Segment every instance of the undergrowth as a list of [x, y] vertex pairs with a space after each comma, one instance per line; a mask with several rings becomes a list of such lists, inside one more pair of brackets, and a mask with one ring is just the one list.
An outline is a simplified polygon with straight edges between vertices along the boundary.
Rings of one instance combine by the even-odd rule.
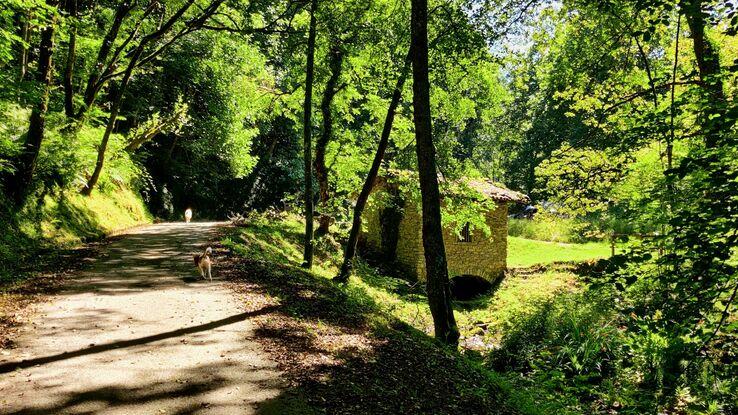
[[[479, 394], [504, 394], [508, 406], [518, 413], [567, 413], [566, 408], [554, 400], [542, 399], [543, 394], [513, 388], [504, 376], [488, 369], [478, 353], [471, 351], [493, 347], [501, 339], [502, 327], [511, 326], [513, 316], [526, 310], [532, 313], [536, 304], [545, 302], [558, 292], [573, 290], [576, 285], [571, 274], [556, 270], [519, 279], [511, 278], [504, 280], [496, 292], [482, 299], [457, 305], [456, 315], [464, 340], [476, 340], [481, 347], [469, 347], [461, 353], [445, 350], [432, 340], [433, 326], [423, 285], [385, 275], [381, 270], [358, 259], [354, 275], [346, 285], [338, 285], [328, 280], [337, 274], [341, 251], [330, 238], [317, 241], [315, 267], [308, 273], [298, 267], [302, 260], [301, 242], [304, 225], [298, 217], [286, 213], [270, 217], [253, 216], [244, 227], [235, 228], [222, 242], [232, 252], [250, 261], [248, 274], [269, 286], [264, 290], [292, 315], [299, 317], [300, 321], [319, 320], [319, 324], [309, 326], [315, 342], [332, 335], [324, 327], [341, 322], [353, 316], [355, 325], [366, 325], [375, 336], [407, 344], [403, 348], [409, 348], [411, 344], [434, 344], [433, 349], [450, 355], [462, 372], [452, 376], [459, 388], [470, 387], [468, 399]], [[429, 378], [431, 382], [442, 383], [451, 375], [442, 368], [425, 366], [410, 372], [417, 378]], [[298, 297], [299, 301], [289, 300], [288, 290], [295, 290], [294, 286], [300, 287], [292, 297]], [[395, 391], [403, 386], [394, 383], [386, 386]], [[473, 388], [464, 377], [478, 383]], [[426, 360], [433, 361], [426, 349]], [[546, 286], [539, 290], [530, 290], [536, 286]], [[413, 382], [410, 378], [402, 382]]]
[[[468, 392], [471, 396], [502, 391], [517, 391], [507, 395], [506, 402], [519, 412], [550, 414], [576, 413], [597, 414], [638, 414], [654, 411], [690, 414], [723, 413], [712, 396], [729, 396], [735, 384], [715, 384], [706, 393], [703, 380], [715, 379], [707, 371], [697, 370], [704, 378], [694, 379], [690, 388], [677, 391], [676, 400], [660, 401], [658, 389], [659, 375], [667, 372], [671, 351], [647, 331], [628, 331], [632, 317], [620, 312], [618, 293], [599, 288], [590, 288], [582, 278], [591, 267], [582, 267], [570, 263], [603, 255], [610, 248], [603, 244], [567, 244], [522, 240], [530, 245], [526, 256], [535, 254], [546, 265], [511, 270], [489, 293], [470, 301], [455, 303], [455, 314], [461, 333], [461, 353], [445, 350], [463, 364], [465, 376], [480, 382], [491, 382], [496, 388], [480, 387]], [[402, 333], [408, 343], [431, 342], [433, 326], [423, 285], [390, 274], [383, 267], [357, 259], [355, 274], [344, 287], [329, 281], [337, 272], [341, 250], [331, 238], [318, 241], [316, 263], [310, 273], [300, 269], [303, 222], [295, 215], [280, 214], [270, 217], [256, 216], [244, 228], [235, 228], [223, 243], [235, 253], [261, 265], [251, 273], [270, 287], [266, 291], [282, 299], [283, 287], [291, 285], [298, 294], [285, 307], [302, 321], [318, 321], [310, 326], [312, 342], [321, 342], [331, 337], [326, 329], [330, 324], [353, 317], [386, 339], [389, 333]], [[415, 376], [439, 377], [445, 380], [451, 375], [423, 369], [413, 372]], [[374, 367], [371, 362], [348, 360], [346, 364], [370, 365], [375, 372], [368, 376], [379, 376], [386, 367]], [[338, 384], [330, 383], [342, 393], [347, 393]], [[511, 251], [509, 256], [522, 255]]]
[[52, 255], [57, 251], [100, 239], [114, 231], [150, 222], [152, 218], [138, 195], [128, 188], [120, 187], [101, 192], [97, 191], [87, 198], [72, 191], [61, 191], [40, 196], [40, 199], [32, 199], [20, 210], [11, 209], [7, 201], [0, 201], [0, 225], [5, 231], [0, 234], [0, 282], [5, 282], [22, 277], [22, 270], [33, 267], [35, 261], [41, 255]]

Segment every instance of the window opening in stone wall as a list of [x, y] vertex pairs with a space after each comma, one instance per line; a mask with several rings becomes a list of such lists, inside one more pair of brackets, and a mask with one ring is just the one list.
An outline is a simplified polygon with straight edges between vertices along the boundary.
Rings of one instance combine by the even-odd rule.
[[461, 234], [460, 232], [459, 242], [471, 242], [470, 224], [471, 223], [467, 222], [462, 229]]

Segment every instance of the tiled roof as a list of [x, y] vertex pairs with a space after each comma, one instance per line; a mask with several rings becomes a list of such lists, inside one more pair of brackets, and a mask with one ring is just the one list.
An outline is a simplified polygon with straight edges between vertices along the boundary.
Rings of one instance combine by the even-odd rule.
[[467, 179], [466, 184], [470, 187], [476, 190], [482, 194], [495, 201], [504, 202], [529, 203], [530, 201], [529, 197], [523, 194], [494, 184], [491, 180], [484, 178]]
[[[487, 178], [467, 178], [453, 182], [456, 184], [463, 186], [465, 185], [475, 190], [488, 198], [498, 202], [502, 202], [507, 203], [511, 202], [520, 203], [530, 203], [530, 199], [527, 195], [505, 188], [500, 185], [496, 184], [491, 180]], [[378, 176], [375, 185], [375, 189], [387, 187], [389, 181], [387, 176]], [[402, 174], [416, 176], [417, 173], [400, 170], [393, 170], [389, 173], [393, 176], [398, 176]], [[456, 190], [448, 189], [451, 194], [459, 191], [458, 187]], [[443, 177], [439, 175], [439, 182], [445, 181]], [[450, 186], [453, 188], [457, 186]]]

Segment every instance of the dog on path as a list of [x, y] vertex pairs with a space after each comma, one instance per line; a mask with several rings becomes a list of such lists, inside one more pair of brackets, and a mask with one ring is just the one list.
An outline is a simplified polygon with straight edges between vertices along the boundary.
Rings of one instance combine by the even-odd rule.
[[211, 256], [212, 256], [212, 247], [207, 247], [203, 254], [194, 254], [194, 260], [195, 264], [200, 271], [202, 278], [205, 279], [206, 272], [209, 279], [212, 282], [211, 268], [212, 264]]
[[185, 222], [188, 223], [191, 221], [192, 217], [193, 214], [192, 209], [188, 208], [185, 211], [184, 215], [185, 219]]

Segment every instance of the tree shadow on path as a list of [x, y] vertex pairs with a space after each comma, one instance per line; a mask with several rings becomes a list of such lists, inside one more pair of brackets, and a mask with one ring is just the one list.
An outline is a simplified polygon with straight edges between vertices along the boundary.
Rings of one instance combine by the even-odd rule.
[[296, 266], [231, 257], [222, 266], [224, 275], [233, 283], [235, 291], [249, 304], [279, 304], [279, 309], [254, 319], [258, 326], [254, 336], [286, 372], [293, 385], [259, 408], [262, 415], [270, 414], [273, 406], [301, 400], [318, 413], [343, 414], [516, 414], [508, 403], [508, 393], [496, 378], [487, 374], [457, 352], [444, 348], [426, 335], [383, 313], [373, 299], [360, 288], [352, 285], [342, 286], [311, 274]]
[[82, 356], [95, 354], [113, 350], [142, 345], [163, 340], [201, 332], [233, 324], [259, 315], [266, 314], [276, 309], [276, 307], [265, 307], [265, 308], [250, 312], [245, 312], [222, 319], [204, 324], [192, 326], [148, 336], [132, 339], [123, 340], [92, 346], [78, 350], [25, 360], [0, 364], [0, 373], [7, 373], [19, 369], [27, 368]]

